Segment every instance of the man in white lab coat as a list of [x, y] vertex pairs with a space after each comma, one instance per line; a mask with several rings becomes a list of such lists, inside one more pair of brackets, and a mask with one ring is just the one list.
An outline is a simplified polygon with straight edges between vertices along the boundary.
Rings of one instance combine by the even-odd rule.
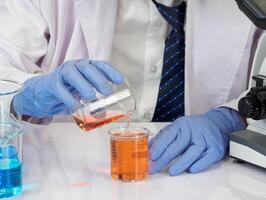
[[[0, 78], [11, 79], [20, 82], [25, 82], [24, 90], [22, 94], [24, 106], [23, 113], [33, 118], [38, 118], [39, 123], [51, 116], [67, 112], [66, 109], [75, 103], [71, 97], [71, 93], [73, 89], [79, 92], [84, 98], [93, 99], [95, 94], [93, 88], [108, 96], [110, 83], [120, 84], [124, 81], [122, 76], [115, 69], [122, 73], [129, 81], [136, 97], [137, 105], [136, 115], [132, 116], [134, 121], [151, 121], [155, 110], [163, 67], [163, 58], [166, 38], [171, 28], [151, 0], [136, 0], [132, 1], [122, 0], [27, 0], [23, 1], [11, 0], [0, 2]], [[233, 131], [245, 128], [236, 111], [226, 108], [218, 108], [202, 114], [210, 109], [223, 104], [237, 97], [246, 89], [249, 69], [249, 60], [252, 43], [254, 28], [238, 9], [234, 0], [211, 0], [199, 1], [187, 0], [186, 23], [185, 98], [185, 111], [186, 115], [203, 114], [195, 116], [179, 118], [173, 123], [162, 130], [150, 143], [151, 158], [153, 162], [150, 172], [152, 174], [161, 170], [172, 161], [181, 155], [169, 169], [169, 175], [176, 175], [186, 170], [190, 172], [199, 172], [223, 158], [227, 151], [229, 134]], [[172, 0], [159, 0], [158, 2], [170, 7], [180, 2]], [[233, 108], [233, 104], [226, 105]], [[16, 98], [13, 105], [16, 107]], [[111, 63], [114, 69], [106, 61]]]

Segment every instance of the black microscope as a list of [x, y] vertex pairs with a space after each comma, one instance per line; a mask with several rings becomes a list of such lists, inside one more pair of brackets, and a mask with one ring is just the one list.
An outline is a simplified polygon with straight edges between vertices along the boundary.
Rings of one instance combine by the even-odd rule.
[[[242, 131], [235, 132], [231, 135], [230, 146], [230, 156], [242, 162], [248, 162], [266, 169], [266, 33], [265, 31], [260, 39], [256, 52], [253, 63], [251, 74], [250, 89], [246, 96], [240, 99], [238, 106], [239, 112], [242, 117], [247, 119], [248, 125], [247, 129]], [[266, 0], [236, 0], [237, 3], [242, 12], [258, 27], [264, 30], [266, 30]]]

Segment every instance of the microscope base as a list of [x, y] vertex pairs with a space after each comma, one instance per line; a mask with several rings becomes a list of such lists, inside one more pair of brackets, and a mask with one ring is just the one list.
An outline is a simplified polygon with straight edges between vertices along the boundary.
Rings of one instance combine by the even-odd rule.
[[248, 162], [266, 169], [266, 135], [263, 135], [252, 131], [246, 130], [242, 131], [241, 131], [233, 133], [231, 137], [230, 146], [230, 156], [240, 161]]

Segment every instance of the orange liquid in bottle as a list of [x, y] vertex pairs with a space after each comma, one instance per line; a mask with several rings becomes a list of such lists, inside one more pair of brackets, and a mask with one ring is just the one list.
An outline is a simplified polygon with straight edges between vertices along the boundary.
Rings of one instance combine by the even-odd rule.
[[114, 180], [130, 181], [134, 181], [143, 180], [148, 174], [148, 136], [143, 133], [131, 133], [133, 132], [128, 133], [122, 132], [124, 133], [116, 133], [112, 134], [111, 139], [111, 175]]
[[93, 129], [97, 128], [115, 121], [117, 121], [121, 119], [125, 119], [129, 117], [128, 116], [120, 112], [112, 111], [107, 111], [106, 113], [102, 113], [100, 117], [100, 115], [96, 116], [90, 116], [92, 115], [85, 116], [85, 118], [77, 116], [73, 116], [77, 124], [81, 129], [85, 131], [89, 131]]

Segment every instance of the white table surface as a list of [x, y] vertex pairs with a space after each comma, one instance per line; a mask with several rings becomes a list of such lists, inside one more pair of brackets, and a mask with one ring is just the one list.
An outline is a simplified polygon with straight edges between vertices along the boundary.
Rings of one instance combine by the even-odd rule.
[[[261, 200], [266, 199], [266, 170], [247, 164], [240, 164], [229, 158], [224, 161], [220, 162], [203, 173], [195, 174], [184, 173], [176, 177], [169, 177], [167, 172], [148, 177], [145, 181], [134, 183], [127, 183], [111, 180], [109, 172], [110, 164], [109, 138], [107, 132], [110, 127], [120, 125], [115, 123], [93, 131], [88, 133], [83, 132], [73, 123], [56, 123], [49, 126], [32, 131], [27, 131], [24, 137], [24, 186], [25, 190], [21, 196], [14, 198], [21, 200], [111, 200], [203, 200]], [[155, 133], [166, 124], [159, 123], [138, 123], [134, 125], [148, 128]]]

